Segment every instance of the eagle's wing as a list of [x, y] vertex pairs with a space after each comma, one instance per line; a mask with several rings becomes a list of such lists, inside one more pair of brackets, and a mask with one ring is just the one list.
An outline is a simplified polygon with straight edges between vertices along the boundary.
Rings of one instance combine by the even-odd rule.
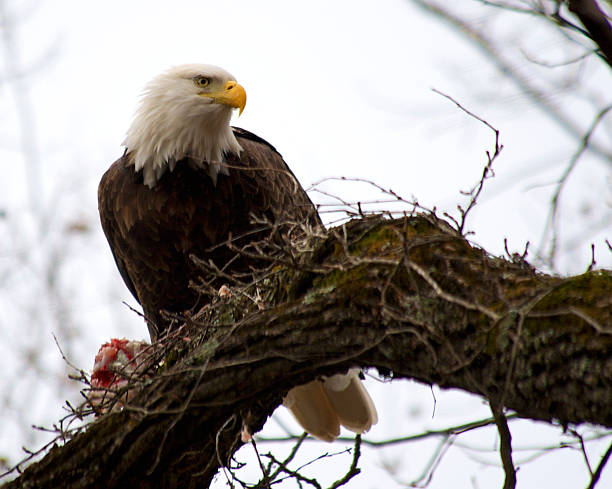
[[[198, 222], [193, 218], [198, 205], [190, 195], [184, 195], [172, 188], [150, 189], [142, 184], [142, 172], [135, 172], [128, 153], [113, 164], [102, 177], [98, 191], [98, 203], [101, 223], [120, 273], [126, 285], [142, 307], [153, 339], [157, 336], [157, 327], [164, 322], [160, 310], [182, 312], [194, 305], [196, 296], [189, 286], [189, 279], [197, 280], [197, 273], [191, 274], [193, 267], [189, 256], [193, 228], [198, 226]], [[210, 242], [203, 239], [202, 246], [210, 246]], [[205, 200], [205, 204], [210, 207], [211, 203]], [[210, 209], [203, 209], [201, 213], [205, 213]]]
[[[242, 169], [237, 172], [245, 172], [251, 175], [251, 178], [240, 178], [241, 185], [248, 185], [253, 182], [257, 186], [249, 188], [244, 187], [245, 191], [255, 191], [259, 196], [257, 205], [251, 205], [251, 213], [274, 210], [278, 218], [292, 219], [298, 222], [307, 222], [314, 226], [321, 226], [322, 223], [314, 205], [291, 170], [275, 147], [262, 138], [242, 128], [232, 127], [234, 133], [243, 150], [238, 161]], [[230, 177], [232, 177], [232, 168], [230, 168]], [[234, 160], [230, 158], [230, 165]]]
[[[116, 185], [117, 179], [115, 173], [121, 168], [115, 163], [104, 175], [98, 187], [98, 201], [101, 224], [110, 246], [113, 257], [121, 276], [129, 290], [136, 300], [140, 302], [136, 289], [128, 271], [124, 257], [118, 253], [119, 248], [113, 245], [119, 242], [121, 238], [117, 235], [120, 231], [116, 224], [116, 218], [115, 207], [113, 203], [117, 202], [119, 194], [125, 191], [124, 185]], [[124, 155], [119, 161], [125, 160], [126, 155]]]
[[[101, 179], [98, 195], [101, 224], [124, 282], [142, 306], [153, 338], [167, 325], [160, 310], [179, 313], [202, 306], [198, 292], [191, 287], [189, 283], [198, 283], [204, 273], [192, 260], [192, 256], [212, 261], [228, 275], [244, 274], [261, 265], [244, 257], [237, 259], [235, 249], [267, 238], [272, 229], [253, 222], [253, 216], [273, 223], [292, 222], [320, 225], [320, 220], [314, 206], [279, 153], [264, 140], [242, 129], [233, 129], [243, 150], [239, 156], [227, 155], [228, 175], [220, 174], [215, 185], [205, 169], [200, 168], [187, 158], [177, 162], [173, 170], [165, 173], [152, 189], [144, 185], [142, 172], [135, 172], [128, 152], [111, 166]], [[226, 245], [229, 237], [233, 239], [233, 247]]]

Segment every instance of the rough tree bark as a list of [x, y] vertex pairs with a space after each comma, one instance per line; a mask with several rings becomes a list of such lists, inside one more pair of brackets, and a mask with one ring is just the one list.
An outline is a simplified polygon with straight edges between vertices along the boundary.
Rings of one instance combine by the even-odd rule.
[[539, 273], [518, 256], [507, 259], [490, 256], [431, 214], [394, 220], [381, 217], [360, 219], [334, 229], [310, 251], [289, 250], [281, 260], [295, 266], [278, 266], [262, 284], [264, 307], [237, 293], [200, 314], [196, 326], [205, 330], [201, 340], [193, 340], [189, 355], [141, 384], [139, 393], [123, 411], [102, 416], [64, 446], [56, 447], [5, 488], [69, 488], [166, 488], [207, 487], [218, 470], [242, 444], [240, 434], [244, 427], [253, 433], [260, 429], [291, 387], [356, 366], [378, 369], [383, 376], [414, 379], [426, 383], [473, 392], [526, 418], [576, 424], [587, 422], [612, 427], [612, 273], [594, 270], [575, 277], [563, 278]]

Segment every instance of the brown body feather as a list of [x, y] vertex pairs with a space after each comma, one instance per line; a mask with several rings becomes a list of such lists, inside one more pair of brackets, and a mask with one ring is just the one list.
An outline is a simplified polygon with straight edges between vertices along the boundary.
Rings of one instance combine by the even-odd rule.
[[225, 246], [211, 247], [226, 242], [231, 235], [237, 246], [265, 238], [268, 231], [258, 230], [263, 226], [253, 223], [253, 216], [275, 222], [288, 219], [318, 225], [320, 221], [312, 203], [278, 152], [262, 139], [242, 129], [234, 128], [234, 132], [243, 150], [240, 156], [228, 155], [229, 175], [220, 174], [215, 186], [205, 169], [195, 167], [186, 159], [178, 161], [173, 171], [167, 171], [152, 189], [144, 185], [142, 172], [135, 172], [128, 152], [111, 166], [100, 182], [98, 194], [101, 222], [121, 275], [131, 292], [142, 306], [153, 340], [165, 327], [162, 310], [179, 313], [199, 306], [197, 293], [188, 284], [202, 274], [189, 255], [212, 261], [221, 268], [231, 261], [225, 272], [231, 273], [248, 271], [246, 260], [235, 260], [236, 252]]

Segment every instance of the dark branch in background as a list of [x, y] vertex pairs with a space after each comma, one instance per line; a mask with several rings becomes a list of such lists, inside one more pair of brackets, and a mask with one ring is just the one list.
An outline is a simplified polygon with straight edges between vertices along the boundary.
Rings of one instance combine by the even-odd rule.
[[[590, 128], [584, 127], [575, 111], [558, 97], [560, 90], [568, 88], [560, 74], [552, 78], [547, 88], [537, 81], [544, 80], [538, 73], [535, 77], [518, 61], [514, 59], [516, 40], [501, 39], [495, 35], [490, 23], [482, 23], [482, 16], [477, 23], [452, 3], [432, 0], [411, 0], [414, 4], [450, 25], [458, 35], [475, 46], [491, 63], [503, 77], [510, 81], [533, 107], [541, 111], [582, 146], [586, 139], [586, 143], [572, 159], [560, 181], [552, 198], [548, 219], [537, 256], [542, 259], [544, 264], [554, 269], [556, 253], [559, 247], [559, 215], [561, 190], [583, 153], [597, 156], [607, 165], [612, 165], [612, 153], [608, 145], [604, 144], [604, 139], [591, 138], [590, 133], [608, 111], [609, 98], [604, 91], [594, 89], [589, 94], [584, 88], [575, 93], [593, 107]], [[549, 32], [557, 32], [564, 37], [565, 45], [572, 43], [582, 47], [583, 54], [571, 58], [579, 60], [594, 51], [609, 67], [610, 60], [608, 48], [612, 42], [612, 29], [605, 13], [594, 0], [576, 1], [572, 0], [533, 2], [507, 1], [478, 1], [484, 5], [507, 11], [512, 15], [528, 15], [541, 20], [545, 27], [554, 27]], [[609, 222], [609, 216], [603, 216], [598, 223], [583, 223], [577, 243], [581, 244], [585, 233], [604, 230]], [[545, 56], [539, 54], [537, 64], [545, 66]], [[591, 21], [591, 27], [581, 27], [580, 21], [587, 22], [588, 17]], [[552, 63], [553, 67], [558, 65], [566, 63]], [[598, 43], [595, 50], [592, 42]], [[524, 53], [525, 58], [532, 59]]]
[[[511, 12], [547, 18], [563, 28], [571, 30], [594, 42], [597, 47], [595, 53], [612, 68], [612, 27], [608, 21], [606, 14], [600, 8], [596, 0], [555, 0], [549, 3], [556, 4], [554, 12], [547, 12], [542, 2], [533, 2], [529, 7], [520, 7], [509, 2], [480, 0], [478, 1], [484, 5], [503, 9]], [[561, 13], [562, 6], [567, 4], [570, 11], [578, 17], [584, 28], [569, 20]]]
[[512, 458], [512, 437], [508, 426], [507, 419], [503, 412], [501, 405], [493, 401], [490, 401], [490, 405], [500, 437], [500, 454], [505, 475], [505, 480], [503, 489], [515, 489], [516, 485], [516, 470]]
[[[455, 28], [457, 33], [464, 39], [472, 44], [491, 62], [498, 72], [511, 81], [524, 97], [545, 114], [552, 121], [569, 134], [573, 138], [579, 141], [583, 137], [584, 131], [581, 124], [576, 120], [575, 114], [567, 112], [552, 101], [551, 95], [534, 83], [531, 76], [524, 74], [505, 52], [503, 48], [485, 28], [477, 28], [469, 21], [449, 9], [451, 2], [439, 3], [429, 0], [411, 0], [411, 2], [425, 11]], [[589, 151], [600, 157], [608, 164], [612, 164], [612, 152], [607, 148], [593, 141], [589, 146]], [[533, 15], [543, 15], [539, 12], [532, 11]], [[486, 2], [490, 4], [499, 2]], [[548, 18], [548, 13], [544, 17]]]
[[569, 10], [577, 16], [588, 32], [589, 36], [598, 46], [603, 54], [603, 58], [612, 69], [612, 27], [606, 15], [600, 8], [598, 4], [595, 0], [569, 0]]

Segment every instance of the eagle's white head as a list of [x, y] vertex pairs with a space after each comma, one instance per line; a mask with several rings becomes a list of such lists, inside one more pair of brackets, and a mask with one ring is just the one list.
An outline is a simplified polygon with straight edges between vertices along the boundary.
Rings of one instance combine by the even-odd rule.
[[177, 161], [187, 156], [199, 166], [208, 168], [209, 175], [216, 184], [218, 173], [228, 174], [227, 168], [223, 166], [224, 154], [231, 153], [239, 154], [241, 149], [229, 124], [233, 109], [238, 108], [241, 114], [246, 103], [246, 93], [243, 87], [236, 82], [234, 77], [221, 68], [210, 65], [191, 64], [173, 67], [155, 78], [146, 86], [141, 102], [123, 144], [132, 155], [131, 160], [137, 171], [143, 169], [144, 184], [152, 188], [166, 170], [172, 171]]

